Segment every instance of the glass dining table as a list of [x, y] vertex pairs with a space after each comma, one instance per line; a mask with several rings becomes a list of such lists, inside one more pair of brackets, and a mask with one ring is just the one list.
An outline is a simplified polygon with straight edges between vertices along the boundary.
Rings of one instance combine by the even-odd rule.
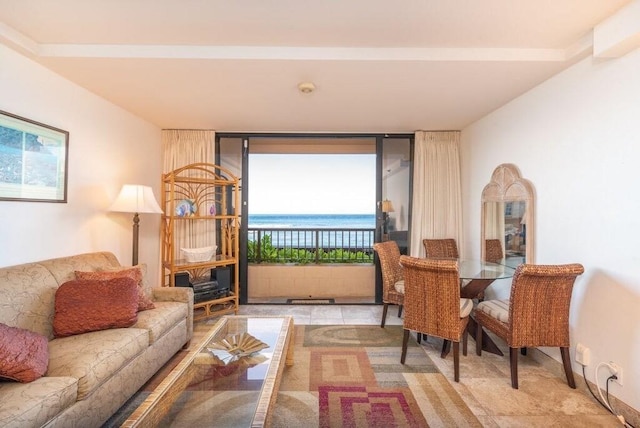
[[[504, 264], [472, 259], [458, 259], [458, 266], [460, 279], [463, 283], [460, 294], [461, 298], [467, 298], [471, 299], [478, 298], [486, 288], [496, 280], [501, 279], [507, 279], [513, 277], [516, 268]], [[499, 355], [504, 355], [492, 339], [491, 339], [483, 329], [483, 351], [485, 351]], [[466, 329], [471, 337], [476, 338], [477, 324], [471, 315]], [[442, 349], [442, 358], [448, 354], [450, 343]]]
[[497, 279], [505, 279], [513, 277], [515, 272], [515, 268], [503, 264], [484, 261], [471, 259], [459, 259], [458, 264], [460, 280], [469, 281], [461, 290], [461, 297], [466, 298], [475, 298]]

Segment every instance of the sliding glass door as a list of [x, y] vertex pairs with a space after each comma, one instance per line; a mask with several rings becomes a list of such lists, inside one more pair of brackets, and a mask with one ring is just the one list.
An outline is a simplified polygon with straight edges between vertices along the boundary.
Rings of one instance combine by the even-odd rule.
[[[291, 278], [269, 279], [248, 277], [256, 275], [256, 263], [286, 266], [287, 261], [276, 258], [304, 247], [312, 257], [329, 257], [328, 261], [337, 267], [344, 268], [345, 257], [371, 257], [363, 261], [357, 260], [353, 267], [372, 262], [371, 244], [376, 241], [391, 239], [397, 241], [404, 253], [408, 247], [410, 208], [412, 135], [342, 135], [232, 134], [218, 133], [217, 138], [217, 163], [238, 176], [241, 186], [241, 226], [239, 275], [241, 303], [262, 303], [269, 299], [255, 299], [257, 288], [270, 281], [273, 290], [277, 289], [276, 283], [289, 282]], [[365, 279], [371, 291], [368, 298], [362, 298], [358, 303], [381, 303], [382, 295], [379, 271], [375, 271], [375, 285]], [[299, 224], [282, 231], [284, 224], [273, 224], [275, 214], [296, 214], [293, 218]], [[291, 201], [313, 196], [302, 205], [309, 209], [300, 213]], [[297, 170], [300, 162], [309, 162], [307, 167], [290, 176], [283, 174], [284, 169]], [[265, 251], [264, 244], [283, 250], [277, 253]], [[308, 267], [323, 260], [303, 260]], [[299, 222], [312, 221], [328, 223], [313, 223], [308, 228]], [[301, 280], [304, 286], [313, 285], [314, 280]], [[309, 229], [306, 236], [294, 229]], [[349, 288], [343, 285], [339, 285], [335, 293]], [[315, 296], [318, 290], [311, 289], [307, 294]], [[276, 290], [273, 297], [281, 297], [282, 291]], [[323, 215], [336, 215], [333, 222]], [[333, 211], [324, 209], [330, 205], [337, 207]], [[334, 251], [339, 245], [348, 251]], [[303, 184], [311, 176], [315, 182]], [[271, 257], [276, 259], [265, 261], [261, 257]], [[291, 274], [301, 270], [289, 269]], [[265, 203], [265, 195], [272, 199]], [[333, 273], [344, 269], [332, 269]], [[339, 169], [345, 164], [347, 169]], [[314, 205], [317, 201], [324, 205]], [[363, 203], [370, 208], [362, 208]]]
[[[413, 169], [412, 165], [413, 143], [413, 135], [384, 135], [377, 138], [377, 190], [378, 200], [376, 209], [377, 217], [377, 241], [386, 241], [391, 240], [396, 241], [402, 254], [407, 254], [409, 246], [409, 229], [411, 217], [411, 197]], [[382, 303], [382, 284], [379, 263], [376, 263], [376, 303]]]

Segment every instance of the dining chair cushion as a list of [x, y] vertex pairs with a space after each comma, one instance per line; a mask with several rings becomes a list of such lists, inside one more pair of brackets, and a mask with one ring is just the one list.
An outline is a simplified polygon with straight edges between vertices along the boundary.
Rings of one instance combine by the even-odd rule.
[[460, 298], [460, 318], [464, 318], [470, 315], [471, 312], [473, 308], [473, 300], [471, 299], [464, 298]]
[[399, 293], [404, 294], [405, 292], [405, 285], [404, 280], [399, 280], [401, 281], [397, 281], [394, 285], [395, 290]]
[[487, 300], [479, 303], [476, 308], [476, 311], [481, 311], [494, 318], [504, 323], [508, 323], [509, 309], [509, 299], [505, 300]]

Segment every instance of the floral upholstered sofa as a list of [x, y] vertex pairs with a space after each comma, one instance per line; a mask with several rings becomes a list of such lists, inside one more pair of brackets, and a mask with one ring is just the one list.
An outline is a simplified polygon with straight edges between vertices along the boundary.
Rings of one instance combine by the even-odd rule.
[[[143, 279], [144, 266], [123, 268], [111, 252], [96, 252], [0, 268], [0, 427], [99, 427], [127, 401], [145, 382], [191, 339], [193, 330], [193, 293], [189, 287], [167, 287], [149, 288]], [[105, 277], [77, 279], [79, 275], [103, 272]], [[128, 275], [133, 270], [140, 277]]]

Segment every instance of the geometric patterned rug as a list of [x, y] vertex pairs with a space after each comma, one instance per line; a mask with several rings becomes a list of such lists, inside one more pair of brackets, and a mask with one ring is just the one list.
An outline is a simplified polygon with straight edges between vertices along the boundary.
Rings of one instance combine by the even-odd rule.
[[[285, 367], [271, 422], [274, 428], [306, 427], [346, 427], [350, 428], [369, 427], [481, 427], [480, 423], [444, 376], [440, 373], [422, 347], [416, 343], [413, 334], [409, 342], [405, 364], [400, 364], [403, 328], [397, 325], [381, 328], [376, 325], [296, 325], [294, 332], [294, 365]], [[103, 426], [116, 428], [138, 406], [184, 356], [187, 352], [182, 350]], [[216, 405], [216, 426], [224, 426], [224, 413], [239, 410], [238, 401], [230, 397], [227, 410], [224, 404]]]
[[387, 326], [383, 329], [372, 325], [336, 325], [328, 326], [302, 325], [295, 327], [294, 365], [285, 369], [272, 421], [274, 427], [310, 426], [325, 427], [481, 427], [480, 423], [449, 383], [437, 369], [424, 350], [411, 337], [405, 364], [400, 364], [403, 326]]

